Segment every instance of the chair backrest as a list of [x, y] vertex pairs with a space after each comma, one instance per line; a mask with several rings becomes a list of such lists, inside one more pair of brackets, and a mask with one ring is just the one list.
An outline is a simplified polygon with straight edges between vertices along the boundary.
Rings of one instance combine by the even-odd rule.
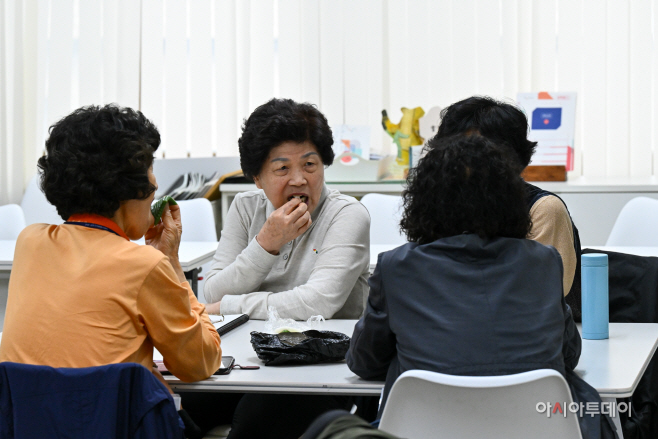
[[364, 195], [361, 199], [361, 203], [366, 207], [370, 214], [371, 219], [370, 232], [370, 245], [389, 244], [403, 245], [407, 242], [406, 236], [402, 235], [399, 229], [399, 224], [402, 213], [402, 200], [401, 196], [377, 194], [373, 193]]
[[182, 439], [184, 435], [182, 422], [176, 410], [173, 400], [165, 386], [144, 366], [134, 363], [123, 363], [83, 368], [56, 368], [7, 362], [1, 362], [0, 367], [0, 403], [4, 420], [0, 418], [0, 437], [31, 438], [43, 437], [92, 438], [154, 437]]
[[214, 217], [213, 209], [210, 201], [204, 198], [196, 198], [196, 199], [177, 201], [180, 207], [183, 230], [181, 241], [217, 241], [217, 234]]
[[49, 203], [44, 194], [38, 186], [38, 177], [36, 174], [29, 183], [21, 202], [21, 206], [24, 212], [26, 225], [37, 223], [56, 224], [61, 224], [65, 221], [59, 215], [55, 207]]
[[22, 208], [18, 205], [14, 204], [9, 204], [7, 205], [0, 206], [0, 240], [15, 240], [18, 236], [22, 229], [26, 226], [25, 219]]
[[[565, 379], [555, 370], [542, 369], [513, 375], [485, 377], [455, 376], [426, 371], [413, 370], [403, 373], [396, 381], [391, 390], [381, 418], [380, 429], [408, 439], [435, 438], [504, 438], [508, 439], [521, 438], [547, 439], [551, 438], [580, 439], [581, 435], [577, 415], [568, 411], [572, 398]], [[559, 401], [561, 411], [551, 412]], [[540, 403], [546, 406], [542, 414]], [[550, 409], [550, 418], [545, 411]]]
[[646, 197], [636, 197], [629, 201], [622, 209], [617, 218], [606, 243], [606, 246], [658, 246], [658, 200]]

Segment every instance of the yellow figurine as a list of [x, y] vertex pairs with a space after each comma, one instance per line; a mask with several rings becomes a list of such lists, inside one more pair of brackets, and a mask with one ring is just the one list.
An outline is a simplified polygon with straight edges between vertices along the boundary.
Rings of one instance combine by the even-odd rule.
[[412, 146], [421, 145], [425, 142], [419, 133], [419, 120], [425, 113], [421, 106], [411, 109], [404, 107], [401, 110], [403, 115], [399, 123], [395, 124], [390, 121], [388, 116], [386, 110], [382, 110], [382, 125], [385, 130], [392, 138], [397, 147], [397, 163], [405, 166], [409, 166], [409, 148]]

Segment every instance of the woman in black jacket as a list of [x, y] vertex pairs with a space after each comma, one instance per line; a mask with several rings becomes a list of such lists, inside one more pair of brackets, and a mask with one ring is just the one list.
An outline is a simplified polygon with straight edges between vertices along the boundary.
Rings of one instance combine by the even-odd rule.
[[[531, 225], [526, 203], [524, 184], [505, 149], [478, 135], [459, 135], [453, 137], [430, 140], [427, 154], [409, 176], [407, 190], [403, 193], [404, 209], [401, 227], [411, 242], [388, 252], [380, 254], [375, 272], [369, 281], [370, 292], [365, 313], [355, 329], [347, 359], [350, 369], [365, 379], [386, 380], [380, 411], [381, 416], [390, 389], [397, 377], [407, 370], [420, 369], [455, 375], [485, 376], [514, 374], [537, 369], [552, 368], [565, 376], [571, 387], [574, 401], [600, 401], [597, 392], [574, 373], [580, 355], [581, 339], [563, 295], [561, 257], [555, 249], [525, 238]], [[604, 415], [579, 418], [584, 438], [614, 437], [614, 427]]]

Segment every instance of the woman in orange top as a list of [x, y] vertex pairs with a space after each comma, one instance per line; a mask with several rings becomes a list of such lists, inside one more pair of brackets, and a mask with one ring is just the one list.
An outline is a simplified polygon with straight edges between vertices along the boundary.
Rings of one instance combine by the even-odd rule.
[[[78, 109], [52, 126], [46, 145], [46, 155], [38, 159], [42, 190], [66, 222], [62, 225], [34, 224], [24, 229], [17, 240], [0, 353], [0, 360], [57, 367], [85, 367], [124, 362], [137, 362], [152, 370], [154, 346], [160, 351], [169, 370], [185, 382], [206, 379], [219, 368], [221, 360], [220, 339], [203, 306], [197, 300], [186, 280], [178, 258], [178, 250], [182, 228], [178, 206], [172, 206], [163, 214], [163, 222], [153, 228], [154, 219], [150, 210], [157, 184], [152, 171], [153, 155], [160, 143], [159, 131], [142, 113], [112, 105], [102, 107], [91, 106]], [[145, 235], [147, 245], [132, 243]]]

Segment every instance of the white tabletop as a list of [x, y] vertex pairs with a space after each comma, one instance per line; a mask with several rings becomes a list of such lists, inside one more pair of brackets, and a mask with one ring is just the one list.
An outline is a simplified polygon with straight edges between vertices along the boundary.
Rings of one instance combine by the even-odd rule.
[[[190, 271], [212, 260], [217, 247], [217, 242], [181, 242], [179, 249], [179, 258], [183, 271]], [[0, 240], [0, 271], [10, 271], [12, 267], [14, 255], [14, 251], [16, 240]]]
[[658, 324], [652, 323], [610, 323], [609, 330], [609, 340], [582, 340], [582, 351], [578, 365], [575, 370], [582, 378], [598, 391], [602, 397], [624, 398], [632, 395], [641, 377], [658, 346]]
[[[295, 393], [321, 394], [326, 393], [361, 395], [379, 395], [384, 382], [361, 380], [349, 370], [345, 362], [302, 366], [265, 366], [257, 357], [250, 343], [250, 331], [263, 331], [264, 321], [250, 321], [222, 337], [223, 355], [235, 357], [236, 364], [262, 366], [259, 370], [234, 370], [228, 375], [214, 376], [206, 380], [194, 383], [183, 383], [172, 376], [166, 377], [174, 389], [182, 390], [194, 390], [224, 392]], [[599, 392], [602, 397], [627, 397], [632, 395], [658, 345], [658, 324], [611, 323], [609, 340], [583, 340], [583, 349], [576, 372]], [[355, 320], [331, 320], [324, 323], [322, 329], [333, 330], [352, 336]]]
[[206, 263], [212, 260], [217, 249], [218, 243], [213, 241], [205, 242], [200, 242], [184, 241], [180, 243], [179, 250], [179, 258], [183, 271], [188, 271], [197, 268]]
[[[348, 368], [345, 362], [298, 366], [265, 366], [257, 356], [250, 343], [250, 331], [263, 331], [265, 322], [252, 320], [233, 330], [221, 337], [222, 355], [234, 357], [237, 365], [261, 365], [260, 370], [248, 370], [234, 369], [230, 374], [213, 376], [206, 380], [194, 383], [184, 383], [171, 376], [166, 376], [167, 380], [175, 390], [187, 390], [227, 392], [289, 393], [320, 394], [328, 393], [362, 395], [379, 395], [383, 386], [383, 382], [365, 381], [353, 374]], [[356, 320], [328, 320], [317, 329], [339, 331], [351, 337]]]
[[654, 257], [658, 256], [658, 247], [649, 247], [627, 246], [582, 246], [583, 249], [588, 249], [606, 251], [630, 254], [640, 256], [650, 256]]
[[[235, 356], [236, 364], [261, 366], [260, 370], [246, 370], [234, 369], [229, 375], [215, 376], [203, 381], [194, 383], [183, 383], [172, 376], [166, 377], [174, 389], [183, 390], [200, 390], [220, 392], [299, 393], [338, 393], [358, 395], [380, 395], [384, 382], [362, 380], [352, 373], [344, 362], [299, 366], [264, 366], [251, 347], [249, 333], [253, 330], [263, 330], [264, 321], [251, 321], [222, 336], [223, 355]], [[622, 398], [631, 396], [658, 346], [658, 324], [646, 323], [610, 323], [608, 340], [582, 340], [582, 351], [578, 365], [574, 371], [598, 391], [602, 398]], [[331, 320], [324, 323], [323, 329], [339, 331], [351, 336], [356, 320]]]
[[0, 240], [0, 271], [10, 271], [13, 263], [15, 245], [16, 241], [14, 240]]

